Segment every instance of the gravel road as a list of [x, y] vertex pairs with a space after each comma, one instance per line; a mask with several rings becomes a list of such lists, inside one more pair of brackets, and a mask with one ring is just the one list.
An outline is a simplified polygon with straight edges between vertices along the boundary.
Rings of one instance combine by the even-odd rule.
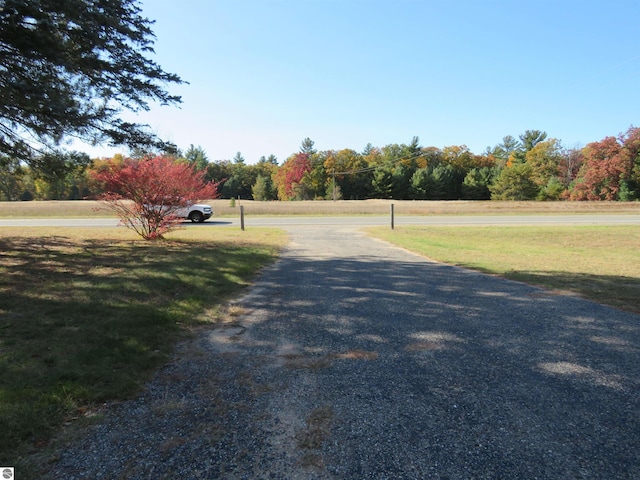
[[69, 447], [57, 452], [46, 479], [96, 479], [639, 479], [640, 471], [640, 317], [567, 296], [433, 262], [364, 235], [345, 225], [337, 228], [289, 227], [291, 243], [279, 262], [264, 271], [253, 288], [238, 302], [244, 313], [234, 322], [209, 330], [179, 347], [175, 360], [162, 369], [139, 398], [110, 407], [104, 422], [91, 427]]

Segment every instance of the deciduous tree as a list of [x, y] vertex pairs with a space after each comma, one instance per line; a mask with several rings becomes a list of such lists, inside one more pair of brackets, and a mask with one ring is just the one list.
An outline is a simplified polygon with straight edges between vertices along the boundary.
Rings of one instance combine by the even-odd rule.
[[617, 200], [621, 182], [629, 178], [632, 167], [631, 159], [625, 153], [622, 146], [615, 137], [607, 137], [601, 141], [588, 144], [583, 150], [584, 162], [570, 196], [574, 200]]
[[[328, 152], [324, 164], [327, 174], [331, 176], [330, 185], [331, 188], [328, 187], [328, 198], [333, 198], [333, 179], [335, 176], [336, 188], [336, 195], [339, 190], [342, 198], [350, 200], [364, 199], [369, 197], [371, 191], [372, 171], [363, 155], [351, 149], [345, 149], [338, 151], [332, 151]], [[369, 152], [373, 151], [373, 147], [370, 147]]]
[[626, 198], [622, 198], [622, 194], [620, 197], [621, 200], [635, 200], [640, 199], [640, 128], [630, 127], [626, 134], [622, 135], [621, 139], [630, 161], [631, 167], [631, 171], [629, 179], [625, 181], [625, 187], [628, 193], [626, 193]]
[[562, 159], [562, 148], [559, 141], [555, 139], [551, 139], [546, 141], [538, 142], [533, 148], [526, 152], [525, 161], [531, 168], [531, 178], [537, 185], [542, 186], [547, 185], [550, 179], [560, 175], [559, 166]]
[[289, 157], [278, 170], [274, 177], [279, 199], [284, 200], [290, 200], [304, 197], [304, 192], [299, 191], [304, 175], [312, 169], [312, 165], [310, 159], [310, 154], [306, 153], [298, 153]]
[[558, 166], [560, 179], [566, 185], [570, 185], [576, 178], [583, 162], [582, 148], [572, 148], [564, 150]]
[[539, 189], [538, 185], [531, 179], [531, 167], [526, 164], [522, 164], [518, 163], [510, 167], [505, 167], [490, 188], [492, 200], [533, 200], [537, 197]]
[[33, 157], [29, 163], [31, 170], [35, 180], [40, 180], [41, 192], [46, 191], [45, 199], [51, 199], [55, 200], [66, 199], [80, 199], [80, 193], [74, 189], [74, 183], [77, 190], [78, 183], [82, 183], [85, 171], [91, 162], [90, 157], [86, 153], [75, 152], [52, 151]]
[[466, 172], [472, 169], [474, 166], [475, 157], [466, 145], [462, 145], [460, 146], [450, 146], [444, 147], [442, 151], [443, 155], [443, 162]]
[[196, 170], [193, 166], [175, 161], [169, 157], [158, 156], [139, 160], [127, 159], [120, 163], [107, 164], [98, 170], [92, 170], [92, 174], [96, 181], [102, 184], [105, 191], [101, 198], [120, 218], [122, 223], [145, 239], [160, 239], [168, 232], [178, 228], [182, 220], [177, 214], [178, 210], [201, 200], [218, 198], [218, 184], [204, 180], [205, 172]]

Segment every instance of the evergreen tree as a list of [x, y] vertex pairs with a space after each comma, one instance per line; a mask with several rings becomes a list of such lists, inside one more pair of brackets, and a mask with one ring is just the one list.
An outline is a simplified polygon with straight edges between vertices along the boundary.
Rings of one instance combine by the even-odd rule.
[[489, 187], [492, 183], [494, 174], [494, 169], [486, 167], [481, 168], [474, 168], [464, 178], [461, 188], [461, 198], [469, 200], [489, 200], [491, 197], [491, 193]]
[[314, 147], [314, 142], [308, 137], [306, 137], [302, 142], [300, 148], [300, 153], [311, 155], [312, 155], [318, 152], [317, 151]]
[[137, 111], [149, 109], [149, 102], [171, 104], [180, 103], [180, 97], [169, 94], [162, 86], [167, 83], [183, 83], [177, 75], [168, 73], [144, 55], [152, 51], [154, 40], [150, 19], [142, 18], [138, 0], [37, 0], [3, 0], [0, 9], [0, 144], [0, 152], [22, 160], [29, 160], [34, 154], [34, 139], [39, 143], [38, 150], [42, 152], [56, 146], [67, 137], [79, 138], [90, 142], [134, 147], [168, 149], [169, 144], [161, 141], [144, 126], [120, 120], [119, 115], [123, 110]]
[[255, 183], [252, 187], [252, 195], [254, 200], [259, 201], [264, 201], [275, 200], [277, 196], [271, 178], [267, 176], [259, 175], [257, 178]]
[[191, 165], [198, 171], [206, 170], [209, 163], [209, 161], [205, 151], [201, 146], [195, 147], [192, 143], [186, 153], [185, 151], [184, 157], [188, 162]]

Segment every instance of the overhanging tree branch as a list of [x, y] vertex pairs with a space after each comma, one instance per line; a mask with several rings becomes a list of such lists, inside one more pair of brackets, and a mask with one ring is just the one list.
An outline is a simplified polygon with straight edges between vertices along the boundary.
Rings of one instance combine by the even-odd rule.
[[167, 105], [180, 103], [180, 97], [166, 92], [165, 85], [184, 83], [179, 76], [165, 71], [145, 55], [153, 52], [154, 35], [151, 29], [153, 22], [143, 17], [137, 0], [3, 0], [0, 4], [0, 152], [26, 160], [36, 148], [52, 148], [68, 137], [75, 137], [93, 143], [106, 143], [134, 148], [154, 147], [162, 149], [168, 146], [149, 131], [146, 125], [124, 122], [118, 116], [124, 111], [148, 111], [152, 102]]

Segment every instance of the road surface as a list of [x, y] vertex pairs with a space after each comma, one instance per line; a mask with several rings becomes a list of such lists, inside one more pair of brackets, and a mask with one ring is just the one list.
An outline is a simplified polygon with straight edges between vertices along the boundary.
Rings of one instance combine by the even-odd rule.
[[[466, 216], [395, 216], [394, 225], [557, 225], [640, 225], [640, 215], [630, 214], [606, 214], [600, 215], [587, 214], [583, 215], [488, 215]], [[299, 216], [264, 217], [245, 215], [245, 227], [287, 227], [299, 225], [352, 226], [371, 226], [390, 225], [392, 216], [315, 216], [311, 217]], [[41, 226], [78, 227], [108, 227], [117, 225], [119, 220], [112, 218], [67, 218], [63, 219], [47, 218], [31, 218], [9, 219], [0, 219], [0, 226], [25, 227]], [[192, 224], [186, 221], [184, 226], [202, 227], [240, 227], [240, 218], [213, 218], [202, 224]]]

